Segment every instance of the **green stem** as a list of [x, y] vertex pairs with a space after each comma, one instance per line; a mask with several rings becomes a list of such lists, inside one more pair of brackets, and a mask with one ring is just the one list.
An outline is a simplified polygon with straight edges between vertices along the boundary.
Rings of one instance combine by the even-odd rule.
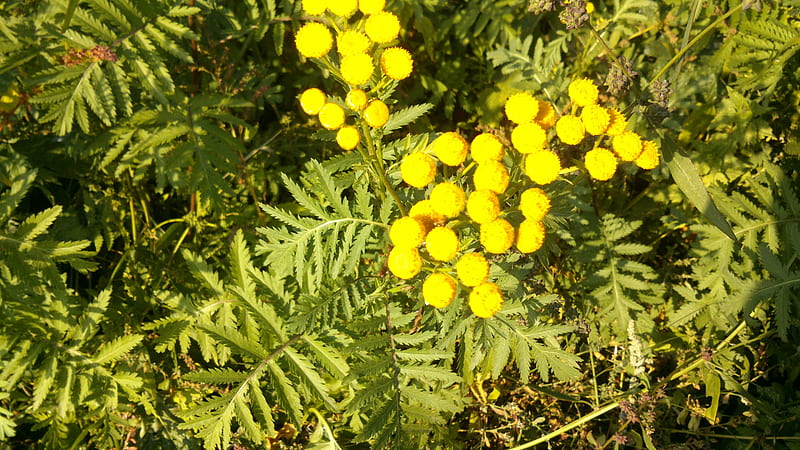
[[386, 172], [384, 169], [382, 156], [377, 150], [371, 135], [369, 126], [363, 123], [361, 126], [368, 153], [368, 161], [386, 190], [397, 204], [400, 211], [403, 216], [407, 216], [407, 211], [401, 200], [388, 179]]
[[536, 445], [544, 443], [568, 431], [583, 425], [615, 409], [619, 406], [619, 402], [613, 402], [600, 409], [595, 411], [572, 422], [556, 430], [533, 441], [514, 447], [509, 450], [520, 450], [530, 448]]

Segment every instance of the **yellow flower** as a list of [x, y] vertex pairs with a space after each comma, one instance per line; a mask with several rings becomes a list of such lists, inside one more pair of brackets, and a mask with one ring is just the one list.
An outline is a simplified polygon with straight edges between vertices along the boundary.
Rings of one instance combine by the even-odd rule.
[[552, 127], [556, 123], [557, 119], [554, 108], [550, 103], [543, 100], [539, 100], [538, 112], [534, 120], [537, 123], [546, 130]]
[[480, 241], [486, 251], [490, 253], [498, 254], [503, 253], [510, 249], [514, 242], [515, 235], [515, 231], [512, 225], [504, 219], [500, 218], [494, 220], [480, 226]]
[[416, 248], [424, 241], [426, 234], [426, 230], [424, 224], [417, 218], [406, 216], [398, 219], [393, 222], [390, 228], [389, 235], [391, 241], [394, 246], [398, 248]]
[[323, 127], [329, 130], [334, 130], [339, 128], [344, 124], [345, 118], [345, 113], [343, 108], [337, 104], [333, 103], [326, 103], [320, 110], [318, 114], [320, 123]]
[[569, 96], [573, 103], [583, 107], [596, 103], [599, 92], [597, 86], [590, 80], [586, 78], [581, 78], [583, 79], [573, 80], [570, 84], [568, 90]]
[[585, 9], [586, 9], [586, 13], [591, 15], [595, 10], [595, 5], [591, 2], [586, 2]]
[[614, 108], [607, 109], [610, 117], [610, 124], [605, 133], [610, 136], [616, 136], [624, 132], [627, 126], [627, 121], [622, 113], [618, 109]]
[[659, 150], [657, 144], [652, 141], [647, 140], [642, 142], [643, 149], [641, 154], [634, 161], [636, 165], [645, 170], [650, 170], [659, 165]]
[[626, 131], [612, 138], [612, 148], [619, 158], [623, 161], [633, 161], [642, 153], [642, 141], [639, 135], [631, 131]]
[[466, 200], [465, 192], [458, 186], [449, 182], [443, 182], [436, 185], [432, 190], [429, 196], [433, 207], [436, 212], [450, 218], [458, 216], [465, 206]]
[[598, 147], [586, 153], [585, 158], [585, 166], [590, 176], [594, 179], [602, 181], [607, 181], [615, 174], [617, 166], [617, 160], [613, 153], [607, 149]]
[[523, 253], [531, 253], [540, 249], [543, 244], [545, 236], [545, 229], [542, 221], [527, 219], [520, 224], [517, 237], [516, 246], [519, 251]]
[[330, 50], [333, 44], [333, 38], [330, 32], [326, 26], [318, 22], [308, 22], [299, 29], [295, 36], [295, 44], [300, 54], [308, 58], [321, 57], [327, 54]]
[[334, 1], [330, 1], [328, 5], [328, 9], [335, 15], [342, 17], [348, 17], [353, 14], [356, 10], [358, 6], [358, 0], [336, 0]]
[[346, 30], [339, 34], [336, 39], [338, 52], [343, 56], [348, 56], [366, 52], [369, 48], [370, 42], [367, 36], [362, 32], [355, 30]]
[[341, 61], [341, 75], [348, 84], [353, 85], [364, 85], [371, 77], [374, 70], [373, 62], [371, 56], [365, 53], [360, 53], [343, 57]]
[[422, 222], [427, 231], [431, 230], [433, 227], [444, 224], [446, 220], [446, 217], [440, 213], [436, 212], [433, 207], [433, 204], [430, 199], [424, 199], [413, 205], [409, 211], [409, 216], [416, 218]]
[[403, 279], [409, 279], [418, 274], [422, 266], [422, 259], [417, 248], [403, 248], [395, 247], [390, 252], [388, 258], [388, 269], [397, 277]]
[[435, 272], [429, 276], [423, 284], [422, 289], [423, 297], [426, 302], [432, 306], [438, 308], [442, 308], [448, 306], [456, 296], [456, 283], [454, 279], [447, 274], [439, 272]]
[[384, 126], [388, 120], [389, 116], [389, 110], [386, 104], [380, 100], [376, 99], [371, 101], [363, 112], [364, 119], [368, 125], [374, 128], [378, 128]]
[[538, 124], [534, 122], [528, 122], [516, 126], [513, 130], [511, 136], [512, 145], [520, 152], [525, 154], [539, 151], [543, 149], [547, 142], [547, 138], [545, 130]]
[[492, 317], [502, 308], [503, 300], [502, 292], [496, 284], [487, 282], [479, 285], [474, 288], [470, 294], [469, 299], [469, 306], [473, 313], [478, 317], [486, 319]]
[[305, 90], [301, 95], [300, 100], [301, 107], [305, 113], [313, 116], [318, 114], [321, 108], [325, 105], [327, 100], [326, 95], [322, 90], [315, 88]]
[[360, 133], [355, 127], [351, 126], [344, 126], [337, 131], [336, 139], [337, 143], [342, 149], [347, 150], [351, 150], [357, 147], [360, 142]]
[[469, 196], [466, 206], [467, 211], [471, 219], [475, 222], [479, 224], [487, 223], [497, 218], [500, 212], [500, 204], [497, 196], [493, 191], [486, 189], [473, 191]]
[[580, 117], [584, 125], [586, 131], [591, 134], [596, 136], [605, 132], [610, 124], [611, 118], [605, 107], [593, 104], [585, 107], [583, 109]]
[[480, 164], [491, 160], [500, 161], [504, 155], [504, 149], [502, 144], [498, 138], [494, 135], [489, 133], [481, 133], [474, 138], [470, 146], [472, 159]]
[[310, 15], [323, 15], [327, 8], [328, 0], [303, 0], [302, 3], [303, 10]]
[[385, 6], [385, 0], [359, 0], [359, 8], [362, 13], [366, 15], [375, 14], [381, 12]]
[[476, 190], [488, 189], [498, 194], [502, 194], [508, 186], [510, 178], [507, 169], [501, 162], [495, 161], [489, 161], [483, 164], [479, 164], [473, 175], [473, 182]]
[[365, 26], [365, 31], [371, 40], [378, 43], [387, 43], [397, 38], [400, 30], [400, 23], [398, 18], [393, 13], [383, 11], [372, 14], [368, 17]]
[[451, 166], [459, 166], [466, 158], [468, 150], [468, 145], [465, 139], [459, 134], [455, 132], [446, 132], [437, 137], [432, 144], [435, 153], [439, 160], [445, 164]]
[[527, 156], [525, 160], [525, 173], [530, 177], [533, 182], [542, 185], [548, 184], [556, 180], [561, 169], [561, 165], [559, 157], [554, 153], [550, 151], [541, 151]]
[[356, 88], [350, 90], [346, 96], [345, 101], [346, 105], [351, 109], [355, 111], [359, 111], [363, 110], [366, 106], [367, 102], [367, 94], [363, 90]]
[[556, 131], [560, 140], [566, 144], [571, 145], [577, 145], [582, 141], [585, 135], [585, 129], [582, 121], [577, 116], [571, 115], [564, 115], [556, 122]]
[[457, 254], [459, 246], [459, 239], [455, 232], [449, 228], [440, 226], [435, 228], [429, 232], [426, 238], [425, 243], [428, 254], [434, 259], [440, 261], [448, 261], [453, 258]]
[[400, 47], [392, 47], [387, 49], [382, 53], [380, 61], [383, 72], [390, 78], [396, 80], [402, 80], [409, 77], [413, 68], [413, 60], [410, 53], [406, 50]]
[[505, 104], [505, 113], [509, 120], [514, 123], [519, 124], [531, 122], [537, 115], [539, 105], [539, 101], [529, 94], [524, 92], [515, 94], [509, 97]]
[[529, 188], [521, 194], [519, 208], [526, 219], [538, 221], [542, 220], [550, 210], [551, 206], [551, 202], [545, 192], [539, 188]]
[[432, 157], [424, 153], [416, 152], [405, 156], [401, 164], [401, 171], [402, 179], [408, 184], [416, 188], [421, 188], [426, 186], [434, 180], [436, 173], [436, 162]]
[[472, 287], [482, 284], [488, 280], [489, 272], [489, 264], [485, 257], [480, 253], [466, 253], [458, 261], [456, 265], [456, 270], [459, 278], [465, 286]]

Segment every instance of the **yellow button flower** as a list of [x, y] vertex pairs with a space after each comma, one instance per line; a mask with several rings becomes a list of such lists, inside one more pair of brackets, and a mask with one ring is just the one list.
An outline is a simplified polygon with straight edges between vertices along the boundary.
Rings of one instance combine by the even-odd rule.
[[424, 199], [413, 205], [409, 211], [409, 216], [414, 217], [421, 221], [425, 227], [426, 231], [433, 229], [433, 227], [443, 225], [446, 221], [446, 217], [442, 214], [435, 211], [433, 207], [433, 204], [430, 199]]
[[442, 308], [448, 306], [456, 296], [456, 283], [454, 279], [447, 274], [439, 272], [435, 272], [429, 276], [423, 284], [422, 289], [423, 297], [426, 302], [432, 306], [438, 308]]
[[301, 95], [300, 100], [301, 107], [305, 113], [313, 116], [318, 114], [321, 108], [325, 105], [327, 100], [326, 95], [322, 90], [315, 88], [305, 90]]
[[585, 129], [582, 120], [575, 115], [564, 115], [556, 122], [556, 131], [560, 140], [566, 144], [571, 145], [577, 145], [582, 141], [585, 135]]
[[434, 152], [440, 161], [445, 164], [451, 166], [459, 166], [466, 158], [468, 150], [468, 145], [466, 141], [461, 135], [456, 132], [447, 132], [442, 134], [434, 140], [432, 144]]
[[398, 17], [392, 13], [383, 11], [372, 14], [368, 17], [365, 26], [365, 31], [371, 40], [378, 43], [387, 43], [397, 38], [400, 30], [400, 23]]
[[340, 69], [342, 76], [347, 83], [354, 86], [366, 84], [372, 76], [374, 70], [373, 61], [370, 55], [362, 53], [342, 57]]
[[471, 155], [473, 160], [480, 164], [489, 161], [500, 161], [504, 155], [504, 147], [498, 138], [494, 135], [490, 133], [481, 133], [474, 138], [470, 146]]
[[388, 258], [388, 269], [397, 277], [403, 279], [410, 279], [417, 275], [421, 269], [422, 265], [422, 259], [417, 248], [403, 248], [395, 247], [390, 252]]
[[458, 216], [465, 207], [466, 197], [462, 189], [458, 186], [449, 182], [443, 182], [436, 185], [431, 191], [429, 198], [435, 211], [445, 216], [450, 218]]
[[401, 164], [401, 171], [402, 179], [408, 184], [416, 188], [421, 188], [426, 186], [434, 180], [436, 173], [436, 161], [430, 156], [424, 153], [416, 152], [405, 156]]
[[642, 143], [643, 150], [639, 157], [635, 159], [634, 163], [641, 168], [649, 171], [659, 165], [659, 150], [657, 144], [652, 141], [647, 140]]
[[524, 154], [536, 152], [545, 148], [547, 141], [546, 131], [538, 124], [534, 122], [528, 122], [516, 126], [512, 131], [511, 138], [512, 144], [519, 152]]
[[519, 251], [523, 253], [531, 253], [540, 249], [543, 244], [545, 236], [545, 227], [541, 221], [527, 219], [520, 224], [517, 236], [516, 246]]
[[366, 15], [375, 14], [381, 12], [385, 6], [385, 0], [359, 0], [359, 8], [362, 13]]
[[336, 136], [336, 140], [338, 144], [342, 149], [347, 150], [352, 150], [357, 147], [360, 142], [360, 133], [355, 127], [351, 126], [344, 126], [339, 129]]
[[519, 124], [531, 122], [537, 115], [539, 105], [539, 101], [529, 94], [524, 92], [515, 94], [509, 97], [505, 104], [505, 113], [509, 120], [514, 123]]
[[476, 190], [488, 189], [498, 194], [502, 194], [508, 186], [510, 178], [507, 169], [501, 162], [495, 161], [489, 161], [483, 164], [479, 164], [473, 175], [473, 182]]
[[556, 180], [561, 169], [560, 159], [556, 154], [550, 151], [541, 151], [527, 156], [525, 160], [525, 172], [533, 182], [542, 185], [548, 184]]
[[345, 113], [343, 108], [337, 104], [333, 103], [326, 103], [320, 110], [318, 114], [320, 123], [323, 127], [329, 130], [334, 130], [339, 128], [344, 124], [345, 118]]
[[308, 22], [299, 29], [295, 36], [295, 44], [300, 54], [308, 58], [321, 57], [325, 56], [330, 50], [333, 44], [333, 37], [326, 26], [318, 22]]
[[310, 15], [320, 15], [324, 14], [327, 8], [328, 0], [303, 0], [302, 3], [303, 10]]
[[348, 17], [353, 14], [356, 10], [358, 6], [358, 0], [337, 0], [333, 1], [330, 1], [328, 5], [328, 10], [332, 13], [337, 16], [344, 17]]
[[368, 125], [374, 128], [378, 128], [384, 126], [388, 120], [389, 116], [389, 110], [387, 105], [380, 100], [376, 99], [371, 101], [363, 111], [363, 117]]
[[469, 306], [472, 311], [477, 317], [484, 318], [489, 318], [495, 315], [502, 308], [503, 300], [502, 292], [496, 284], [487, 282], [479, 285], [474, 288], [470, 294], [469, 299]]
[[542, 220], [547, 214], [551, 207], [551, 203], [545, 192], [539, 188], [529, 188], [521, 194], [520, 199], [519, 208], [526, 219], [538, 221]]
[[466, 253], [458, 261], [456, 265], [456, 269], [458, 277], [465, 286], [472, 287], [480, 285], [488, 280], [489, 272], [489, 264], [485, 257], [480, 253]]
[[425, 241], [425, 245], [429, 255], [434, 259], [440, 261], [448, 261], [453, 258], [457, 254], [459, 247], [459, 239], [455, 232], [449, 228], [440, 226], [433, 229], [427, 234]]
[[486, 251], [490, 253], [497, 254], [503, 253], [510, 249], [514, 242], [515, 236], [515, 231], [512, 225], [506, 219], [498, 218], [490, 222], [480, 226], [480, 241]]
[[612, 138], [612, 148], [619, 158], [623, 161], [633, 161], [642, 153], [642, 141], [639, 135], [631, 131], [626, 131]]
[[550, 128], [555, 125], [557, 119], [554, 107], [550, 103], [543, 100], [539, 100], [539, 105], [537, 115], [533, 120], [546, 130]]
[[492, 191], [487, 189], [473, 191], [469, 196], [466, 206], [467, 211], [471, 219], [478, 224], [488, 223], [497, 218], [500, 212], [500, 204], [497, 195]]
[[355, 30], [346, 30], [339, 34], [336, 39], [338, 52], [343, 56], [348, 56], [366, 52], [369, 48], [370, 42], [367, 36], [362, 32]]
[[595, 104], [584, 107], [580, 117], [584, 125], [586, 132], [596, 136], [605, 132], [608, 128], [611, 121], [611, 117], [605, 108]]
[[613, 177], [617, 168], [617, 160], [613, 153], [607, 149], [598, 147], [586, 153], [585, 158], [585, 166], [590, 176], [594, 179], [601, 181], [606, 181]]
[[596, 103], [599, 93], [597, 86], [590, 80], [586, 78], [582, 78], [571, 82], [568, 89], [568, 93], [570, 98], [576, 105], [584, 107]]
[[610, 136], [616, 136], [624, 132], [627, 127], [627, 121], [622, 113], [618, 109], [614, 108], [607, 109], [610, 117], [610, 124], [605, 133]]
[[402, 80], [409, 77], [413, 68], [413, 60], [410, 53], [406, 50], [400, 47], [392, 47], [386, 49], [382, 54], [380, 60], [382, 71], [390, 78], [396, 80]]
[[390, 228], [389, 235], [391, 241], [394, 246], [398, 248], [415, 248], [422, 244], [426, 235], [426, 230], [424, 225], [421, 221], [414, 217], [406, 216], [398, 219], [393, 222]]
[[355, 111], [359, 111], [363, 110], [366, 106], [368, 98], [366, 93], [363, 90], [356, 88], [350, 90], [346, 96], [345, 101], [346, 105], [351, 109]]

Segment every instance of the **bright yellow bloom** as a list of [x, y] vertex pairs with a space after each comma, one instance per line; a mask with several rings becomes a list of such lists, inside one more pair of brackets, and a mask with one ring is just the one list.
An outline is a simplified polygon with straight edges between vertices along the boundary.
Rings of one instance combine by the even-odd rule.
[[486, 189], [473, 191], [469, 196], [466, 206], [468, 214], [473, 221], [479, 224], [487, 223], [497, 218], [500, 212], [500, 204], [497, 195], [493, 191]]
[[299, 29], [295, 36], [295, 44], [300, 54], [308, 58], [322, 57], [328, 53], [333, 45], [333, 37], [326, 26], [318, 22], [308, 22]]
[[417, 248], [403, 248], [395, 247], [390, 252], [388, 258], [388, 269], [397, 277], [403, 279], [409, 279], [418, 274], [422, 266], [422, 259]]
[[545, 227], [541, 221], [527, 219], [522, 222], [519, 227], [516, 243], [516, 246], [519, 251], [523, 253], [531, 253], [540, 249], [543, 244], [545, 236]]
[[627, 126], [627, 121], [622, 113], [618, 109], [614, 108], [607, 109], [610, 117], [610, 124], [605, 133], [610, 136], [616, 136], [624, 132]]
[[387, 43], [397, 38], [400, 30], [400, 22], [396, 15], [390, 12], [383, 11], [375, 13], [369, 16], [365, 24], [365, 31], [371, 40], [378, 43]]
[[357, 147], [360, 142], [360, 133], [355, 127], [351, 126], [344, 126], [337, 131], [336, 139], [337, 143], [342, 149], [347, 150], [352, 150]]
[[519, 124], [531, 122], [537, 115], [539, 105], [539, 101], [529, 94], [524, 92], [515, 94], [509, 97], [505, 104], [505, 113], [509, 120], [514, 123]]
[[363, 90], [356, 88], [350, 90], [346, 96], [345, 101], [346, 105], [351, 109], [355, 111], [359, 111], [363, 110], [366, 106], [367, 102], [367, 94]]
[[508, 186], [510, 178], [507, 169], [501, 162], [495, 161], [489, 161], [483, 164], [479, 164], [473, 175], [473, 182], [476, 190], [488, 189], [498, 194], [502, 194]]
[[409, 77], [413, 68], [413, 60], [411, 54], [406, 50], [400, 47], [392, 47], [385, 49], [381, 56], [380, 61], [383, 72], [390, 78], [396, 80], [402, 80]]
[[576, 105], [584, 107], [597, 102], [599, 92], [597, 86], [590, 80], [586, 78], [571, 81], [568, 89], [569, 97]]
[[530, 177], [533, 182], [542, 185], [548, 184], [556, 180], [561, 169], [561, 165], [559, 157], [554, 153], [550, 151], [541, 151], [527, 156], [525, 160], [525, 173]]
[[446, 221], [446, 217], [440, 213], [436, 212], [433, 207], [433, 204], [430, 199], [425, 199], [418, 202], [412, 206], [408, 213], [410, 217], [414, 217], [421, 221], [425, 227], [427, 231], [431, 230], [434, 226], [443, 225]]
[[389, 116], [389, 110], [387, 105], [380, 100], [376, 99], [371, 101], [363, 112], [363, 117], [368, 125], [374, 128], [378, 128], [384, 126], [388, 120]]
[[503, 300], [502, 292], [496, 284], [487, 282], [479, 285], [474, 288], [470, 294], [469, 299], [469, 306], [473, 313], [478, 317], [486, 319], [492, 317], [502, 308]]
[[548, 102], [543, 100], [539, 100], [538, 112], [534, 120], [537, 123], [546, 130], [554, 126], [557, 120], [555, 110], [552, 105]]
[[489, 264], [485, 257], [480, 253], [466, 253], [457, 261], [456, 268], [458, 277], [465, 286], [472, 287], [482, 284], [488, 280], [489, 272]]
[[339, 128], [344, 124], [345, 118], [345, 113], [342, 107], [335, 103], [326, 103], [320, 110], [318, 114], [320, 124], [325, 128], [329, 130], [334, 130]]
[[460, 245], [458, 237], [452, 229], [440, 226], [435, 228], [428, 233], [425, 240], [425, 245], [429, 255], [434, 259], [440, 261], [448, 261], [454, 257], [457, 253]]
[[480, 241], [486, 251], [490, 253], [498, 254], [503, 253], [510, 249], [514, 242], [515, 235], [515, 231], [512, 225], [506, 219], [498, 218], [490, 222], [480, 226]]
[[582, 120], [575, 115], [564, 115], [556, 122], [556, 131], [560, 140], [566, 144], [571, 145], [577, 145], [582, 141], [585, 135], [585, 129]]
[[595, 11], [595, 5], [591, 2], [586, 2], [585, 9], [586, 9], [586, 13], [590, 15]]
[[342, 17], [348, 17], [353, 14], [356, 10], [358, 6], [358, 0], [337, 0], [329, 2], [328, 7], [329, 11], [335, 15]]
[[438, 308], [442, 308], [448, 306], [456, 296], [456, 283], [454, 279], [447, 274], [439, 272], [435, 272], [429, 276], [423, 284], [422, 289], [423, 297], [426, 302], [432, 306]]
[[429, 198], [435, 211], [447, 217], [452, 218], [458, 216], [465, 207], [466, 199], [464, 191], [458, 186], [449, 182], [443, 182], [436, 185], [430, 193]]
[[504, 149], [502, 144], [496, 136], [490, 133], [481, 133], [474, 138], [470, 146], [472, 159], [480, 164], [491, 160], [500, 161], [504, 155]]
[[659, 165], [659, 150], [657, 144], [652, 141], [647, 140], [642, 142], [643, 149], [641, 154], [634, 161], [636, 165], [645, 170], [650, 170]]
[[304, 91], [301, 95], [299, 100], [302, 108], [306, 114], [312, 115], [317, 115], [322, 107], [325, 105], [327, 100], [326, 95], [322, 90], [315, 88], [311, 88]]
[[401, 164], [401, 171], [402, 179], [409, 185], [417, 188], [421, 188], [426, 186], [434, 180], [436, 173], [436, 161], [430, 156], [424, 153], [416, 152], [405, 156]]
[[461, 135], [456, 132], [446, 132], [437, 137], [432, 144], [435, 153], [439, 160], [443, 163], [450, 166], [459, 166], [466, 158], [468, 150], [468, 145], [466, 141]]
[[596, 136], [605, 132], [608, 128], [611, 122], [611, 118], [605, 107], [593, 104], [585, 107], [583, 109], [580, 117], [584, 125], [586, 132]]
[[619, 158], [623, 161], [633, 161], [642, 153], [642, 141], [639, 135], [631, 131], [626, 131], [612, 138], [612, 148]]
[[385, 6], [385, 0], [359, 0], [359, 8], [362, 13], [366, 15], [375, 14], [381, 12]]
[[521, 194], [520, 199], [519, 208], [526, 219], [538, 221], [542, 220], [550, 210], [551, 206], [551, 202], [545, 192], [539, 188], [529, 188]]
[[598, 147], [587, 152], [585, 156], [585, 166], [590, 176], [594, 179], [601, 181], [606, 181], [613, 177], [617, 168], [617, 160], [613, 153], [607, 149]]
[[341, 61], [341, 75], [348, 84], [356, 86], [365, 84], [371, 77], [374, 70], [373, 61], [370, 55], [364, 53], [360, 53], [343, 57]]
[[531, 153], [539, 151], [545, 148], [547, 141], [546, 131], [538, 124], [534, 122], [529, 122], [518, 125], [514, 128], [511, 135], [512, 145], [521, 153]]
[[302, 3], [303, 10], [310, 15], [320, 15], [324, 14], [327, 8], [328, 0], [303, 0]]
[[355, 30], [346, 30], [339, 34], [336, 39], [338, 52], [343, 56], [348, 56], [367, 52], [370, 46], [370, 42], [367, 36], [362, 32]]
[[416, 248], [424, 241], [426, 234], [426, 230], [424, 224], [417, 218], [406, 216], [398, 219], [393, 222], [390, 228], [389, 235], [391, 241], [394, 246], [400, 248]]

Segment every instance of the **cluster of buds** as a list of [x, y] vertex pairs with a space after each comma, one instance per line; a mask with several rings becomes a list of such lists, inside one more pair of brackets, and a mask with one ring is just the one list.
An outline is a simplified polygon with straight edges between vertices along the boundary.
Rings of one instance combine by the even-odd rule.
[[116, 54], [107, 46], [103, 45], [98, 45], [88, 49], [69, 49], [68, 53], [62, 56], [62, 62], [65, 66], [70, 67], [81, 64], [88, 63], [95, 63], [101, 61], [107, 61], [116, 62], [118, 58]]

